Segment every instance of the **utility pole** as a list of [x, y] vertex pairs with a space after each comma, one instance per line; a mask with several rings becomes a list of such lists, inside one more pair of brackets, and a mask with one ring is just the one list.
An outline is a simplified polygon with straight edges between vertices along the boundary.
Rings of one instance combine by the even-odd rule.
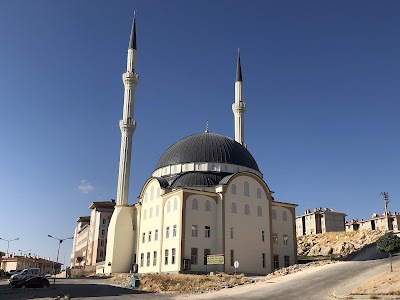
[[379, 194], [383, 196], [384, 204], [385, 217], [386, 219], [387, 227], [388, 231], [390, 229], [389, 222], [388, 213], [388, 209], [389, 197], [388, 192], [382, 192]]

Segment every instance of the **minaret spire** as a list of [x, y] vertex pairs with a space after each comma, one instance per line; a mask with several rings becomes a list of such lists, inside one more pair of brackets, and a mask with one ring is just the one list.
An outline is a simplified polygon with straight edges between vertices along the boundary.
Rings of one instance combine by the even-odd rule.
[[132, 25], [131, 33], [130, 37], [129, 48], [127, 49], [133, 49], [137, 50], [136, 39], [136, 24], [135, 20], [136, 18], [136, 11], [134, 11], [134, 15]]
[[244, 140], [244, 114], [246, 110], [246, 104], [242, 100], [243, 93], [242, 88], [243, 83], [240, 56], [240, 50], [238, 49], [237, 63], [236, 70], [235, 94], [235, 101], [232, 105], [232, 110], [234, 114], [235, 132], [235, 141], [236, 141], [246, 147]]

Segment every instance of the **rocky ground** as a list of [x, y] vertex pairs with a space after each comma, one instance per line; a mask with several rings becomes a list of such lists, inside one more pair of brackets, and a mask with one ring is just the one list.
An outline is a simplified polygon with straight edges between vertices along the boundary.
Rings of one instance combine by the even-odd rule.
[[385, 233], [385, 231], [375, 230], [366, 230], [368, 231], [352, 232], [332, 232], [320, 234], [301, 236], [297, 238], [298, 250], [298, 255], [311, 257], [320, 256], [325, 256], [323, 257], [331, 256], [339, 259], [345, 257], [354, 252], [357, 251], [374, 242]]

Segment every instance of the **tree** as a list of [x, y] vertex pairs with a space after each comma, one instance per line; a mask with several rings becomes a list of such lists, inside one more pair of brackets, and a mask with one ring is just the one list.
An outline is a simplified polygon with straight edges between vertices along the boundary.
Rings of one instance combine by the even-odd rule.
[[400, 252], [400, 238], [396, 235], [392, 233], [389, 232], [379, 238], [376, 243], [377, 243], [377, 250], [381, 252], [384, 252], [389, 253], [390, 266], [390, 270], [392, 273], [392, 254], [399, 252]]

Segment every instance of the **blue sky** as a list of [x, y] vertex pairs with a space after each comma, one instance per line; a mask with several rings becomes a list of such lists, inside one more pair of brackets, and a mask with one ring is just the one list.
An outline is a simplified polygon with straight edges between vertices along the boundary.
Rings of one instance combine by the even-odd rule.
[[[277, 201], [298, 203], [297, 215], [307, 208], [328, 207], [348, 214], [348, 218], [368, 218], [373, 213], [383, 213], [383, 201], [380, 192], [387, 191], [391, 199], [390, 210], [399, 211], [399, 162], [400, 40], [398, 36], [400, 3], [396, 1], [160, 1], [55, 1], [47, 0], [25, 1], [0, 1], [0, 147], [1, 237], [6, 239], [21, 238], [10, 244], [10, 252], [30, 249], [39, 256], [56, 257], [57, 241], [47, 238], [48, 234], [61, 238], [72, 237], [77, 217], [88, 215], [91, 201], [104, 201], [116, 197], [120, 136], [118, 122], [122, 115], [123, 87], [121, 76], [124, 71], [133, 11], [137, 10], [138, 71], [140, 80], [136, 93], [134, 118], [138, 121], [133, 141], [130, 196], [129, 204], [135, 203], [142, 185], [154, 169], [159, 158], [170, 145], [183, 137], [204, 131], [208, 119], [210, 131], [233, 137], [234, 131], [232, 110], [237, 49], [241, 49], [245, 101], [248, 105], [245, 117], [245, 140]], [[68, 260], [72, 245], [70, 240], [61, 246], [60, 261]], [[5, 251], [8, 243], [0, 240], [0, 250]]]

